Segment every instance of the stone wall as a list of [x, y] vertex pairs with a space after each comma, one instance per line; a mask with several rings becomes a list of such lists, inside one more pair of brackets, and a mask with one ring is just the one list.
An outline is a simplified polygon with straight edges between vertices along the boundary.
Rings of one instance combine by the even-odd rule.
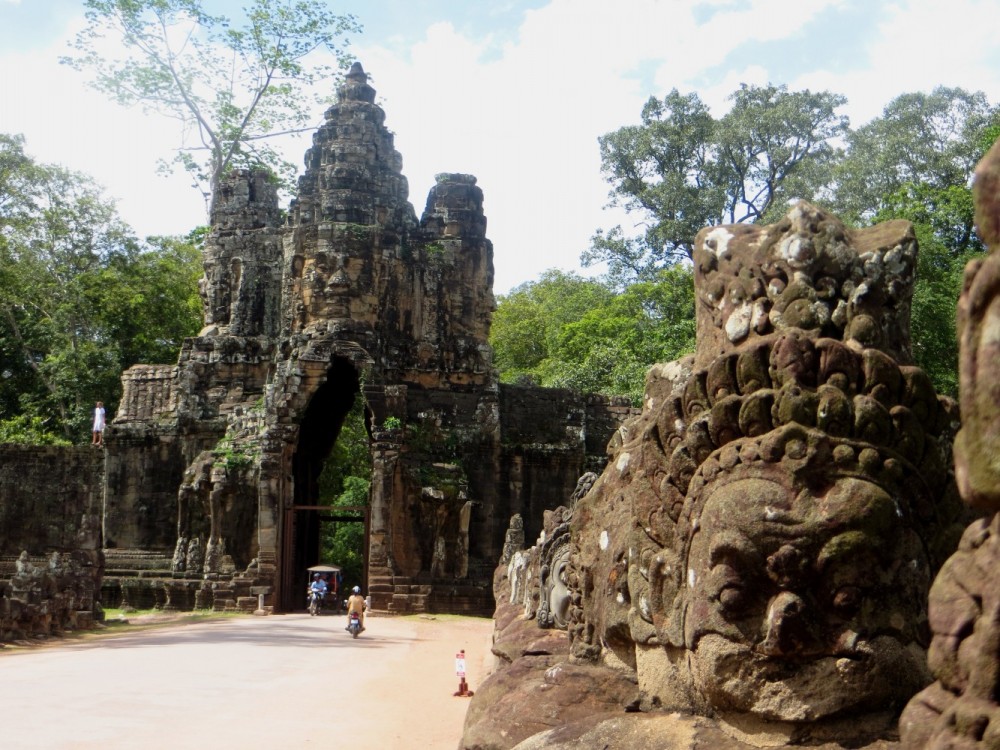
[[14, 560], [25, 549], [31, 556], [42, 556], [54, 551], [65, 552], [75, 548], [83, 514], [99, 512], [102, 500], [103, 476], [103, 456], [101, 451], [92, 447], [28, 446], [0, 444], [0, 555], [6, 560]]
[[0, 642], [56, 634], [66, 630], [91, 627], [101, 610], [98, 602], [103, 568], [100, 539], [100, 513], [103, 482], [103, 454], [93, 447], [73, 447], [0, 445]]

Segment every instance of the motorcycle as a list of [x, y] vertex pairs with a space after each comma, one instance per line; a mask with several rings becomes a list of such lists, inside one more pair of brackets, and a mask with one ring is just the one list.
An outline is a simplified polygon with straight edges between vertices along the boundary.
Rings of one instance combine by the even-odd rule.
[[316, 616], [320, 614], [320, 609], [322, 602], [322, 596], [318, 592], [310, 591], [309, 594], [309, 598], [308, 609], [310, 616]]
[[347, 629], [351, 634], [353, 638], [357, 638], [362, 629], [359, 613], [353, 612], [355, 613], [350, 613]]

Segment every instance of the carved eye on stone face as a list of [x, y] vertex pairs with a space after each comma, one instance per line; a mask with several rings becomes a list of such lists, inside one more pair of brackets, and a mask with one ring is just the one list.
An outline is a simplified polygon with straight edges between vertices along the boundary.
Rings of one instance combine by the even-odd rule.
[[751, 599], [746, 581], [736, 568], [726, 563], [722, 563], [713, 567], [712, 576], [716, 586], [712, 598], [718, 601], [721, 609], [724, 614], [731, 617], [741, 615], [747, 608]]
[[746, 608], [748, 600], [745, 589], [741, 584], [733, 583], [729, 583], [724, 586], [719, 593], [718, 599], [723, 612], [728, 615], [737, 615], [743, 612]]

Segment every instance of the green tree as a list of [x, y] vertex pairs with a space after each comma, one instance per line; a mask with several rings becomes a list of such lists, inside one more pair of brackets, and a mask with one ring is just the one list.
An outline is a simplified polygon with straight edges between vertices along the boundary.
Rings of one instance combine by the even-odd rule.
[[675, 88], [661, 101], [651, 97], [643, 107], [640, 125], [627, 126], [599, 138], [603, 174], [611, 185], [610, 206], [623, 208], [640, 216], [646, 228], [641, 238], [627, 237], [620, 226], [596, 233], [590, 249], [583, 254], [584, 265], [607, 261], [614, 279], [624, 281], [641, 277], [653, 268], [691, 255], [693, 238], [702, 227], [716, 222], [724, 212], [725, 192], [713, 179], [715, 122], [696, 93], [681, 95]]
[[[264, 165], [289, 181], [296, 167], [282, 159], [270, 144], [271, 137], [304, 129], [313, 114], [315, 85], [333, 76], [346, 62], [346, 35], [361, 30], [353, 16], [333, 14], [325, 4], [303, 0], [252, 0], [239, 25], [225, 17], [207, 14], [200, 0], [85, 0], [88, 24], [75, 40], [76, 53], [62, 60], [77, 69], [94, 71], [94, 86], [125, 106], [138, 105], [179, 121], [183, 139], [175, 161], [191, 172], [207, 200], [218, 181], [229, 169]], [[126, 54], [115, 58], [107, 53], [107, 37], [119, 39]]]
[[[0, 296], [0, 422], [25, 417], [24, 425], [41, 425], [43, 429], [68, 441], [87, 435], [94, 400], [103, 400], [112, 414], [120, 393], [121, 370], [139, 362], [157, 363], [175, 361], [182, 338], [196, 333], [202, 320], [196, 282], [201, 273], [199, 252], [185, 242], [163, 239], [141, 244], [91, 179], [55, 166], [38, 164], [24, 153], [22, 137], [0, 136]], [[27, 437], [38, 432], [34, 428], [21, 431]]]
[[958, 398], [958, 345], [956, 329], [956, 307], [961, 290], [965, 264], [979, 253], [973, 251], [957, 254], [941, 242], [925, 224], [916, 224], [915, 229], [919, 244], [917, 279], [912, 302], [911, 331], [914, 358], [917, 364], [927, 372], [938, 392]]
[[558, 344], [564, 326], [581, 318], [590, 310], [607, 304], [614, 294], [608, 285], [599, 281], [584, 279], [578, 275], [552, 269], [545, 272], [538, 281], [528, 282], [499, 297], [492, 323], [490, 341], [494, 351], [494, 363], [498, 370], [502, 382], [532, 382], [542, 386], [550, 384], [549, 371], [554, 366], [551, 360], [558, 348]]
[[629, 396], [634, 405], [641, 405], [647, 371], [654, 363], [670, 361], [693, 351], [695, 334], [693, 276], [687, 265], [675, 265], [662, 270], [651, 280], [630, 285], [599, 308], [590, 309], [579, 319], [563, 326], [547, 380], [552, 384], [580, 391]]
[[[836, 170], [835, 210], [846, 219], [860, 223], [868, 223], [878, 214], [900, 202], [900, 191], [910, 192], [904, 203], [911, 208], [915, 201], [924, 200], [928, 210], [943, 200], [952, 201], [955, 194], [947, 195], [953, 189], [967, 190], [975, 166], [993, 140], [988, 135], [998, 124], [998, 109], [990, 105], [983, 92], [970, 93], [960, 88], [937, 87], [931, 94], [911, 93], [900, 95], [888, 104], [881, 115], [849, 134], [847, 154]], [[962, 223], [951, 239], [957, 252], [964, 252], [973, 238], [971, 210], [963, 217], [949, 210], [950, 218], [962, 218]]]
[[185, 338], [196, 334], [201, 321], [202, 302], [198, 294], [198, 283], [203, 274], [202, 254], [193, 237], [188, 238], [166, 237], [147, 237], [147, 246], [139, 252], [113, 254], [108, 257], [92, 291], [102, 324], [118, 348], [120, 361], [126, 366], [137, 363], [167, 363], [175, 361]]
[[630, 236], [619, 226], [596, 234], [589, 249], [582, 254], [583, 264], [607, 263], [611, 280], [619, 284], [652, 277], [658, 270], [691, 256], [694, 236], [701, 227], [717, 224], [756, 221], [771, 214], [790, 197], [813, 199], [827, 189], [839, 151], [833, 144], [848, 131], [848, 119], [835, 113], [847, 100], [829, 92], [789, 91], [783, 86], [743, 86], [731, 95], [732, 109], [715, 121], [696, 94], [680, 95], [675, 89], [660, 102], [651, 98], [643, 108], [640, 126], [628, 126], [600, 138], [602, 170], [611, 186], [610, 205], [637, 212], [645, 230], [640, 236]]
[[849, 118], [836, 114], [836, 109], [847, 102], [846, 97], [828, 92], [788, 91], [785, 86], [742, 86], [732, 95], [733, 107], [721, 120], [718, 132], [718, 181], [723, 186], [726, 197], [724, 223], [754, 222], [773, 215], [775, 209], [783, 213], [786, 201], [795, 198], [813, 200], [829, 186], [833, 166], [842, 154], [834, 143], [849, 132]]
[[[365, 407], [363, 399], [356, 397], [353, 406], [345, 417], [336, 442], [325, 462], [319, 480], [319, 503], [337, 508], [368, 505], [372, 468], [368, 435], [365, 424]], [[344, 582], [361, 582], [363, 570], [364, 532], [363, 516], [359, 513], [357, 522], [329, 522], [323, 524], [321, 535], [321, 553], [323, 558], [341, 566]]]
[[652, 280], [631, 284], [619, 293], [608, 281], [597, 281], [548, 270], [541, 281], [525, 284], [499, 299], [491, 336], [496, 355], [495, 360], [502, 382], [531, 382], [541, 386], [570, 388], [577, 391], [629, 396], [634, 404], [641, 405], [646, 373], [653, 363], [675, 359], [694, 349], [694, 301], [692, 273], [687, 265], [674, 265], [659, 272]]
[[[697, 230], [721, 222], [774, 221], [784, 212], [787, 201], [795, 196], [825, 204], [850, 223], [860, 226], [900, 217], [913, 222], [922, 248], [911, 313], [915, 359], [931, 376], [940, 392], [954, 394], [957, 347], [954, 331], [954, 312], [965, 262], [984, 249], [975, 233], [970, 184], [974, 166], [1000, 134], [1000, 114], [983, 93], [940, 87], [929, 93], [902, 94], [887, 105], [882, 115], [853, 132], [835, 110], [846, 101], [833, 93], [789, 92], [780, 87], [743, 87], [732, 95], [733, 109], [718, 121], [713, 120], [696, 95], [671, 92], [661, 103], [652, 98], [643, 109], [642, 125], [622, 128], [601, 138], [602, 169], [612, 186], [612, 204], [632, 211], [647, 229], [640, 236], [628, 236], [620, 226], [597, 234], [590, 249], [582, 257], [584, 264], [607, 262], [609, 280], [620, 290], [689, 255]], [[621, 364], [625, 356], [598, 346], [593, 354]], [[841, 139], [848, 145], [844, 152], [835, 146]]]

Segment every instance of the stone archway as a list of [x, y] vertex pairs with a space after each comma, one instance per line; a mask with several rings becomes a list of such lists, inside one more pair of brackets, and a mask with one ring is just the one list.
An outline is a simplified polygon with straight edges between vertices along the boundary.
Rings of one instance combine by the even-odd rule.
[[[325, 380], [312, 395], [303, 413], [298, 432], [298, 439], [291, 457], [291, 502], [286, 506], [282, 522], [281, 553], [279, 557], [280, 607], [284, 612], [302, 608], [302, 595], [308, 579], [307, 567], [322, 562], [320, 534], [323, 521], [348, 519], [344, 512], [358, 508], [333, 509], [320, 503], [318, 482], [324, 466], [341, 434], [345, 419], [357, 399], [364, 398], [357, 369], [347, 358], [333, 356]], [[363, 578], [367, 579], [367, 546], [369, 510], [362, 506], [365, 540]], [[370, 416], [366, 415], [366, 423], [370, 423]]]

